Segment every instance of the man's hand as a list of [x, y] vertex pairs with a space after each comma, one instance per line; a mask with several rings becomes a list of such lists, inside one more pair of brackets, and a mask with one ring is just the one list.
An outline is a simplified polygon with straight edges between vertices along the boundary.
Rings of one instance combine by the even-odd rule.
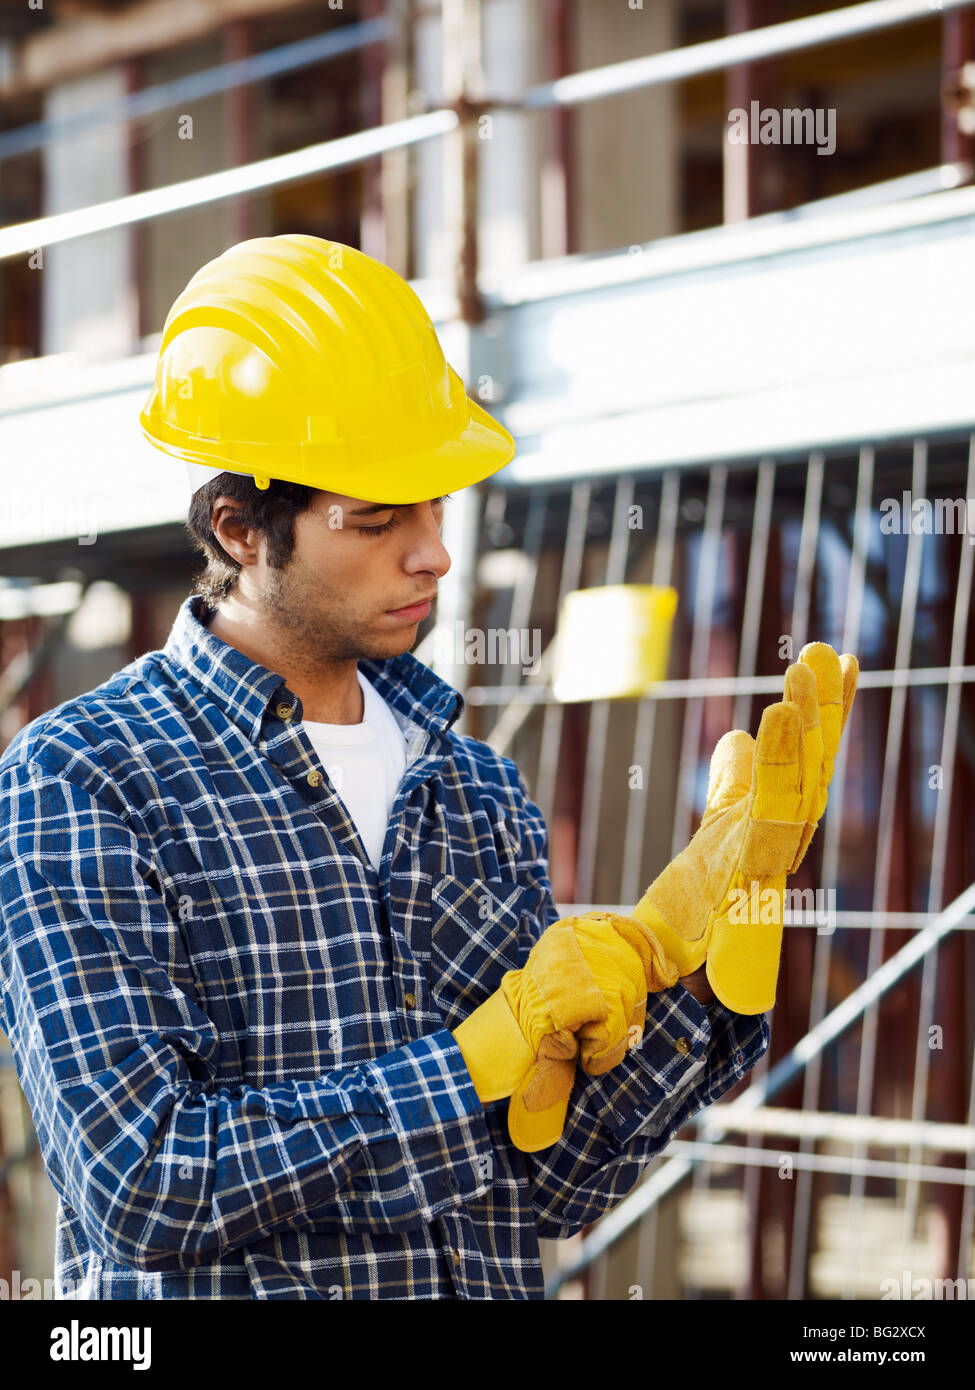
[[781, 945], [785, 877], [799, 866], [825, 807], [835, 758], [856, 691], [857, 660], [818, 643], [807, 646], [785, 675], [785, 700], [764, 710], [757, 740], [741, 730], [724, 735], [712, 756], [705, 816], [689, 847], [661, 873], [629, 915], [595, 912], [553, 923], [536, 943], [523, 970], [508, 972], [499, 989], [454, 1032], [482, 1102], [509, 1097], [508, 1130], [517, 1147], [529, 1153], [554, 1144], [561, 1135], [578, 1060], [589, 1075], [600, 1075], [617, 1065], [645, 1025], [647, 994], [681, 983], [703, 1005], [716, 998], [736, 1012], [754, 1015], [772, 1007]]
[[645, 989], [641, 959], [610, 929], [601, 943], [591, 942], [585, 953], [573, 928], [574, 919], [563, 919], [549, 926], [531, 951], [524, 967], [505, 974], [499, 988], [453, 1032], [482, 1103], [509, 1097], [509, 1132], [517, 1147], [528, 1152], [552, 1145], [562, 1132], [579, 1049], [575, 1031], [589, 1026], [592, 1037], [602, 1041], [616, 1030], [618, 1015], [630, 1019]]
[[854, 699], [858, 670], [854, 656], [839, 657], [824, 643], [809, 644], [785, 675], [785, 700], [764, 710], [757, 740], [738, 730], [722, 736], [712, 756], [705, 816], [689, 846], [659, 875], [630, 915], [648, 923], [685, 978], [706, 964], [707, 979], [720, 1001], [738, 1013], [757, 1014], [773, 1007], [781, 942], [785, 877], [799, 866], [824, 809], [837, 750]]
[[614, 1067], [644, 1030], [647, 988], [662, 989], [676, 982], [677, 970], [666, 958], [651, 930], [636, 920], [612, 913], [594, 912], [560, 920], [544, 931], [521, 970], [506, 973], [498, 990], [453, 1032], [483, 1103], [509, 1096], [508, 1128], [516, 1147], [529, 1153], [554, 1144], [560, 1137], [574, 1081], [577, 1056], [589, 1075], [600, 1075]]

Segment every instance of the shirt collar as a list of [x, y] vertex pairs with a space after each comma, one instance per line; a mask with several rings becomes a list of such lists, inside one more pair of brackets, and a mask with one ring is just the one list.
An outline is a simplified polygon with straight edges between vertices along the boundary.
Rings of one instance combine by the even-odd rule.
[[[213, 634], [201, 621], [207, 610], [202, 595], [190, 595], [181, 605], [163, 651], [167, 659], [188, 676], [255, 742], [260, 737], [268, 706], [287, 697], [292, 706], [295, 698], [281, 675], [257, 663]], [[465, 706], [461, 694], [408, 652], [384, 660], [358, 659], [359, 669], [395, 712], [429, 732], [444, 733], [459, 716]]]

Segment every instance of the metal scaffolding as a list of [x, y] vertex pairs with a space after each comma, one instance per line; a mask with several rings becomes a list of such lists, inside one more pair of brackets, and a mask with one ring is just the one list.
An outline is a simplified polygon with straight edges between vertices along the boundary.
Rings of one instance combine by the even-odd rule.
[[[975, 547], [969, 534], [880, 536], [880, 500], [889, 495], [975, 497], [975, 436], [950, 440], [916, 439], [912, 447], [813, 452], [805, 458], [639, 475], [517, 494], [492, 491], [485, 506], [484, 554], [497, 542], [524, 550], [529, 561], [491, 608], [492, 620], [507, 628], [539, 625], [552, 650], [551, 619], [563, 594], [582, 583], [673, 582], [681, 593], [684, 621], [675, 634], [671, 678], [643, 700], [562, 706], [551, 693], [549, 659], [520, 687], [501, 666], [466, 697], [483, 722], [482, 737], [518, 761], [554, 835], [553, 884], [562, 912], [612, 904], [626, 912], [670, 856], [685, 846], [701, 811], [702, 777], [716, 734], [731, 726], [755, 729], [761, 704], [781, 692], [782, 670], [810, 637], [861, 654], [862, 675], [854, 719], [837, 763], [818, 853], [817, 891], [835, 891], [838, 905], [828, 926], [788, 925], [780, 989], [807, 1003], [804, 1018], [794, 1003], [784, 1021], [772, 1013], [773, 1047], [743, 1099], [697, 1119], [703, 1140], [734, 1132], [733, 1118], [761, 1106], [744, 1148], [675, 1142], [673, 1159], [598, 1227], [553, 1283], [553, 1293], [590, 1266], [682, 1179], [693, 1176], [697, 1198], [706, 1196], [714, 1164], [739, 1164], [745, 1198], [760, 1208], [759, 1169], [776, 1166], [755, 1141], [762, 1132], [784, 1133], [795, 1172], [787, 1297], [808, 1297], [810, 1259], [816, 1243], [817, 1174], [847, 1175], [850, 1242], [846, 1296], [856, 1287], [857, 1241], [868, 1182], [896, 1178], [904, 1239], [915, 1233], [923, 1186], [955, 1188], [964, 1201], [953, 1261], [965, 1276], [972, 1236], [971, 1049], [958, 1019], [949, 1054], [929, 1048], [937, 985], [942, 1009], [957, 1010], [964, 995], [964, 956], [946, 957], [946, 933], [963, 943], [975, 904], [975, 858], [965, 834], [965, 793], [975, 782], [971, 593]], [[891, 1067], [880, 1045], [906, 1007], [917, 1010], [903, 1126], [891, 1137], [892, 1116], [877, 1104], [878, 1084]], [[966, 1170], [920, 1160], [946, 1122], [965, 1131]], [[773, 1130], [765, 1100], [790, 1084], [803, 1089], [791, 1128]], [[838, 1084], [832, 1047], [856, 1023], [855, 1093]], [[926, 781], [930, 748], [937, 748], [937, 795], [905, 791], [905, 778]], [[656, 524], [632, 532], [626, 522], [635, 498]], [[876, 1162], [866, 1148], [882, 1142], [904, 1153]], [[922, 977], [905, 1005], [904, 976], [919, 963]], [[633, 767], [642, 769], [642, 790], [621, 792]], [[910, 939], [888, 960], [892, 932]], [[780, 1036], [793, 1050], [770, 1064]], [[850, 1152], [821, 1152], [823, 1140]]]
[[[629, 905], [692, 833], [701, 809], [702, 777], [714, 738], [732, 725], [755, 729], [762, 704], [779, 695], [785, 663], [812, 637], [861, 655], [860, 693], [834, 775], [829, 809], [802, 878], [838, 898], [828, 931], [790, 920], [784, 950], [785, 1002], [771, 1016], [772, 1046], [741, 1095], [696, 1117], [694, 1138], [678, 1137], [641, 1185], [570, 1254], [549, 1285], [552, 1297], [586, 1273], [601, 1287], [621, 1236], [636, 1232], [640, 1265], [653, 1271], [659, 1205], [690, 1177], [702, 1203], [734, 1174], [733, 1193], [751, 1210], [749, 1278], [735, 1292], [767, 1297], [760, 1245], [773, 1213], [769, 1176], [786, 1155], [796, 1175], [773, 1212], [785, 1228], [785, 1276], [778, 1297], [821, 1295], [811, 1273], [827, 1199], [841, 1198], [849, 1222], [842, 1295], [856, 1293], [867, 1204], [881, 1191], [891, 1198], [902, 1242], [913, 1240], [923, 1212], [939, 1202], [951, 1234], [938, 1255], [942, 1271], [968, 1275], [975, 1208], [975, 1070], [963, 995], [972, 975], [975, 861], [965, 819], [975, 783], [975, 662], [971, 602], [975, 549], [969, 536], [907, 531], [880, 539], [878, 501], [903, 491], [975, 498], [975, 437], [931, 433], [906, 448], [865, 439], [854, 449], [821, 445], [802, 456], [770, 456], [601, 474], [598, 459], [588, 478], [484, 489], [479, 561], [515, 549], [523, 559], [509, 585], [487, 586], [479, 620], [543, 633], [545, 651], [535, 674], [512, 681], [502, 669], [464, 691], [473, 733], [518, 761], [550, 828], [554, 893], [564, 910]], [[552, 111], [763, 60], [942, 14], [957, 19], [975, 0], [871, 0], [865, 3], [546, 81], [504, 102], [477, 90], [478, 44], [445, 59], [448, 104], [296, 151], [0, 230], [0, 258], [359, 164], [443, 136], [455, 141], [452, 225], [457, 251], [455, 304], [468, 324], [480, 315], [475, 122], [487, 110]], [[556, 612], [563, 597], [581, 586], [631, 582], [675, 586], [682, 596], [670, 675], [646, 700], [559, 705], [550, 688]], [[751, 222], [753, 255], [829, 246], [850, 202], [861, 206], [860, 227], [938, 235], [937, 223], [975, 210], [970, 150], [953, 123], [938, 168]], [[392, 38], [395, 24], [372, 21], [137, 93], [85, 120], [126, 120]], [[719, 265], [736, 233], [720, 231], [669, 241], [651, 272], [660, 278]], [[47, 640], [0, 679], [0, 705], [10, 704], [44, 665], [64, 624], [52, 624]], [[0, 135], [0, 160], [59, 139], [64, 130], [46, 123]], [[444, 25], [464, 44], [478, 16], [469, 0], [449, 0]], [[909, 1092], [894, 1092], [883, 1050], [907, 1044]], [[0, 1191], [32, 1151], [27, 1143], [0, 1167]], [[588, 276], [634, 274], [605, 258]], [[953, 1037], [948, 1053], [929, 1045], [933, 1028]], [[947, 56], [959, 68], [970, 51], [960, 38]], [[632, 506], [642, 507], [646, 528], [629, 529]], [[642, 788], [631, 791], [625, 773], [641, 768]], [[766, 1134], [783, 1141], [781, 1151], [760, 1146]], [[578, 291], [578, 265], [561, 271]], [[940, 769], [937, 788], [923, 780], [931, 766]]]

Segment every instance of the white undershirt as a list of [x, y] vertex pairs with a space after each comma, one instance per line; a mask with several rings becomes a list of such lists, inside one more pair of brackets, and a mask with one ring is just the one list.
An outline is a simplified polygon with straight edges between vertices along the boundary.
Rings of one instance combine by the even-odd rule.
[[357, 668], [357, 675], [364, 699], [363, 721], [357, 724], [333, 724], [304, 720], [303, 726], [328, 776], [355, 823], [374, 868], [378, 869], [391, 810], [406, 766], [406, 749], [404, 733], [386, 702]]

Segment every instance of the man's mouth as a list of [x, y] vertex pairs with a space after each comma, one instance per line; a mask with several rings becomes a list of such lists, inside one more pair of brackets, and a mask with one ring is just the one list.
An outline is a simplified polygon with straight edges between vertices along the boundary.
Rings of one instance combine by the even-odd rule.
[[425, 598], [401, 608], [387, 611], [388, 615], [410, 621], [419, 621], [427, 616], [436, 593], [433, 593]]

